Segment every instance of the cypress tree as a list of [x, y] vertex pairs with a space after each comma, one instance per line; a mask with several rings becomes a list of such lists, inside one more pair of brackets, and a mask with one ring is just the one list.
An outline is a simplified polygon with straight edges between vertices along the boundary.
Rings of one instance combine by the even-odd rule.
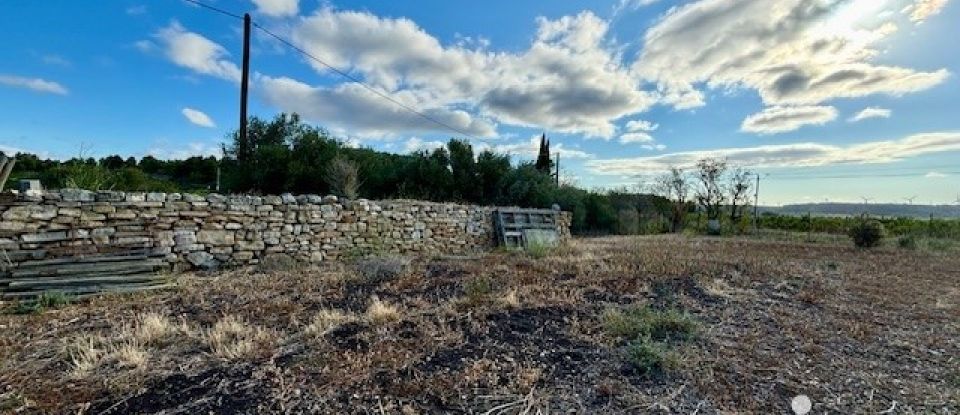
[[550, 158], [549, 139], [548, 141], [544, 133], [541, 138], [541, 140], [537, 159], [535, 165], [535, 167], [538, 171], [546, 173], [550, 173], [552, 162]]

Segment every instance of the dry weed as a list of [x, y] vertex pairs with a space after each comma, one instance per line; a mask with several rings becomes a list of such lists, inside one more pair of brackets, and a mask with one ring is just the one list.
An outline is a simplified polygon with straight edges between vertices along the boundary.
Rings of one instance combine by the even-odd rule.
[[115, 361], [119, 367], [130, 369], [141, 369], [145, 367], [149, 358], [149, 352], [140, 344], [135, 341], [126, 341], [114, 346], [109, 355], [109, 360]]
[[249, 323], [235, 316], [226, 316], [219, 321], [210, 329], [204, 333], [206, 344], [213, 355], [230, 360], [248, 358], [253, 357], [263, 350], [260, 347], [270, 342], [275, 336], [261, 327]]
[[357, 319], [353, 314], [348, 314], [336, 309], [324, 309], [315, 314], [310, 323], [304, 328], [304, 333], [312, 337], [321, 337], [342, 324], [353, 321]]
[[381, 300], [374, 295], [366, 311], [365, 316], [368, 321], [373, 324], [380, 325], [385, 324], [399, 320], [401, 315], [398, 307], [387, 302]]
[[67, 353], [69, 357], [71, 366], [71, 376], [77, 378], [85, 377], [99, 367], [104, 357], [108, 354], [108, 350], [105, 345], [106, 341], [102, 336], [96, 335], [84, 335], [73, 339], [67, 347]]

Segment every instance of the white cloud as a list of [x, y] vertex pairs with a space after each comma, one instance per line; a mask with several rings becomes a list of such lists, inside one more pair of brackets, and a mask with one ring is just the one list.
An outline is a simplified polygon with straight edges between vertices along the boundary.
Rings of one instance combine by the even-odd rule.
[[140, 40], [133, 43], [133, 47], [141, 52], [146, 53], [152, 51], [157, 45], [148, 40]]
[[[610, 139], [617, 137], [620, 120], [644, 112], [659, 102], [681, 110], [706, 105], [706, 90], [756, 90], [767, 109], [744, 122], [744, 130], [768, 133], [780, 132], [833, 120], [825, 101], [878, 94], [897, 96], [926, 89], [943, 82], [949, 75], [946, 69], [923, 71], [871, 62], [880, 53], [876, 45], [898, 30], [885, 13], [896, 0], [700, 0], [672, 8], [645, 33], [640, 55], [631, 61], [624, 61], [624, 45], [609, 36], [609, 22], [587, 11], [554, 19], [537, 18], [535, 36], [528, 47], [508, 52], [489, 51], [489, 42], [457, 40], [446, 45], [407, 18], [383, 18], [367, 12], [340, 11], [328, 6], [274, 28], [305, 50], [407, 104], [478, 136], [495, 137], [498, 123]], [[310, 121], [345, 129], [362, 136], [402, 136], [444, 130], [400, 109], [350, 83], [317, 86], [277, 75], [263, 76], [258, 92], [282, 110], [300, 112]], [[239, 79], [239, 69], [229, 59], [225, 48], [174, 23], [156, 34], [172, 62], [196, 72], [231, 80]], [[330, 74], [326, 66], [306, 60], [319, 74]], [[641, 0], [621, 1], [623, 7], [649, 2]], [[653, 130], [631, 130], [628, 122], [626, 133], [649, 132]], [[861, 16], [874, 16], [875, 21], [862, 20]]]
[[241, 71], [237, 65], [225, 59], [229, 54], [225, 48], [201, 35], [188, 31], [175, 20], [167, 27], [156, 33], [155, 37], [159, 39], [165, 48], [165, 54], [175, 64], [199, 73], [213, 76], [232, 81], [240, 81]]
[[625, 127], [627, 131], [632, 132], [636, 132], [640, 131], [647, 132], [651, 132], [656, 130], [659, 128], [659, 124], [653, 123], [649, 121], [643, 120], [631, 120], [626, 123]]
[[159, 159], [168, 160], [180, 160], [195, 156], [220, 158], [222, 155], [221, 143], [215, 142], [193, 141], [188, 143], [185, 148], [183, 145], [175, 145], [164, 142], [153, 147], [146, 151], [145, 155], [149, 155]]
[[761, 112], [749, 116], [742, 122], [741, 131], [762, 134], [774, 134], [796, 130], [805, 125], [821, 125], [836, 119], [837, 113], [835, 108], [827, 106], [817, 106], [783, 107], [778, 106], [766, 108]]
[[298, 12], [298, 0], [251, 0], [257, 7], [257, 11], [262, 14], [274, 17], [283, 17], [296, 15]]
[[[288, 78], [273, 78], [266, 76], [258, 76], [259, 92], [267, 102], [289, 112], [296, 112], [308, 119], [321, 121], [334, 128], [345, 128], [360, 136], [387, 137], [401, 133], [450, 132], [450, 131], [374, 94], [356, 83], [346, 83], [331, 87], [316, 87]], [[470, 134], [482, 137], [491, 137], [496, 134], [495, 125], [485, 119], [473, 116], [465, 111], [441, 107], [425, 108], [420, 107], [420, 111], [431, 118]], [[394, 98], [408, 106], [417, 107], [416, 97], [402, 93], [393, 95]]]
[[825, 1], [791, 0], [702, 0], [674, 8], [659, 22], [646, 32], [641, 56], [632, 66], [638, 76], [656, 84], [665, 95], [663, 101], [681, 109], [704, 104], [701, 88], [744, 88], [757, 90], [766, 105], [811, 105], [837, 98], [858, 97], [881, 93], [896, 96], [925, 89], [940, 83], [949, 75], [945, 69], [927, 72], [892, 66], [875, 65], [869, 61], [879, 53], [872, 45], [897, 31], [891, 22], [877, 25], [863, 20], [875, 16], [894, 0], [835, 0]]
[[208, 115], [201, 111], [187, 107], [182, 109], [182, 113], [187, 120], [191, 123], [195, 125], [208, 128], [212, 128], [216, 127], [215, 123]]
[[[527, 50], [516, 53], [495, 53], [485, 50], [483, 45], [470, 49], [463, 43], [445, 46], [410, 20], [382, 18], [364, 12], [338, 11], [325, 8], [304, 19], [291, 31], [294, 42], [309, 52], [324, 56], [327, 61], [338, 68], [356, 70], [369, 82], [393, 93], [404, 92], [417, 98], [422, 105], [463, 107], [508, 124], [546, 128], [556, 131], [610, 137], [616, 129], [612, 122], [621, 117], [643, 111], [655, 102], [654, 95], [640, 90], [637, 82], [623, 66], [617, 54], [604, 48], [603, 41], [608, 29], [607, 22], [588, 12], [555, 20], [537, 19], [538, 31], [533, 43]], [[323, 65], [311, 63], [321, 74], [328, 71]]]
[[890, 163], [921, 155], [953, 151], [960, 151], [960, 131], [916, 134], [896, 140], [875, 141], [844, 146], [840, 146], [810, 142], [740, 148], [725, 148], [709, 150], [681, 152], [645, 157], [614, 159], [600, 159], [587, 161], [587, 168], [593, 173], [603, 175], [631, 175], [661, 172], [672, 166], [687, 168], [693, 167], [698, 160], [707, 157], [725, 158], [732, 163], [755, 168], [764, 167], [799, 167], [847, 164]]
[[406, 153], [410, 153], [423, 150], [430, 151], [437, 148], [445, 147], [446, 143], [439, 141], [425, 141], [421, 139], [416, 137], [412, 137], [405, 142], [403, 152]]
[[925, 178], [932, 178], [936, 179], [940, 178], [944, 178], [948, 177], [948, 175], [943, 173], [931, 171], [924, 175]]
[[903, 10], [904, 13], [908, 14], [911, 21], [918, 24], [926, 20], [930, 17], [939, 13], [947, 3], [947, 0], [916, 0], [913, 4], [906, 6]]
[[872, 118], [888, 118], [892, 115], [892, 111], [888, 109], [876, 107], [867, 107], [847, 120], [850, 122], [856, 122]]
[[653, 137], [649, 134], [644, 132], [632, 132], [630, 133], [622, 134], [619, 138], [620, 142], [625, 144], [630, 143], [651, 143], [655, 141]]
[[[537, 156], [540, 142], [540, 135], [534, 135], [528, 141], [508, 144], [491, 145], [483, 143], [474, 146], [476, 154], [486, 149], [501, 154], [517, 155], [526, 158], [532, 158]], [[577, 149], [572, 149], [565, 146], [561, 143], [557, 143], [551, 142], [550, 147], [551, 154], [560, 154], [562, 159], [591, 159], [595, 157], [593, 154]]]
[[38, 92], [51, 93], [61, 95], [68, 95], [68, 90], [59, 83], [38, 78], [31, 78], [9, 75], [0, 74], [0, 85], [4, 85], [28, 89]]

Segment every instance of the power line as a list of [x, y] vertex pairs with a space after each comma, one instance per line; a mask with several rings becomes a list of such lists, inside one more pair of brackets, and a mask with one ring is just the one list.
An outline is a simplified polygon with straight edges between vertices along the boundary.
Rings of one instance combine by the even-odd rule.
[[241, 20], [243, 20], [243, 16], [209, 5], [203, 3], [196, 0], [182, 0], [187, 2], [206, 9], [213, 11]]
[[[378, 96], [424, 119], [451, 131], [464, 136], [479, 140], [480, 138], [432, 117], [414, 108], [403, 103], [367, 84], [360, 79], [346, 72], [341, 70], [297, 46], [291, 42], [267, 29], [255, 21], [251, 24], [257, 29], [281, 43], [291, 48], [345, 78], [357, 84]], [[212, 6], [203, 3], [197, 0], [183, 0], [190, 3], [221, 14], [238, 19], [243, 20], [243, 16]]]

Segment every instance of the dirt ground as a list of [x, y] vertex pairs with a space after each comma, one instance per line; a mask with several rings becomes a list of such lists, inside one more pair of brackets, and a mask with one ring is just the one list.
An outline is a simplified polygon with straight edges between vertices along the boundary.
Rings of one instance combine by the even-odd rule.
[[[96, 298], [28, 314], [13, 314], [11, 304], [0, 320], [0, 410], [13, 413], [405, 413], [790, 413], [790, 399], [803, 393], [813, 400], [813, 413], [960, 413], [960, 257], [953, 254], [906, 251], [889, 248], [866, 251], [842, 245], [668, 236], [579, 239], [544, 256], [499, 252], [473, 258], [421, 258], [411, 262], [344, 264], [303, 270], [281, 262], [268, 267], [180, 277], [178, 288], [166, 291]], [[691, 317], [697, 328], [689, 340], [662, 344], [671, 359], [657, 370], [644, 370], [631, 355], [631, 340], [613, 332], [604, 316], [614, 311], [638, 308], [675, 311]]]

